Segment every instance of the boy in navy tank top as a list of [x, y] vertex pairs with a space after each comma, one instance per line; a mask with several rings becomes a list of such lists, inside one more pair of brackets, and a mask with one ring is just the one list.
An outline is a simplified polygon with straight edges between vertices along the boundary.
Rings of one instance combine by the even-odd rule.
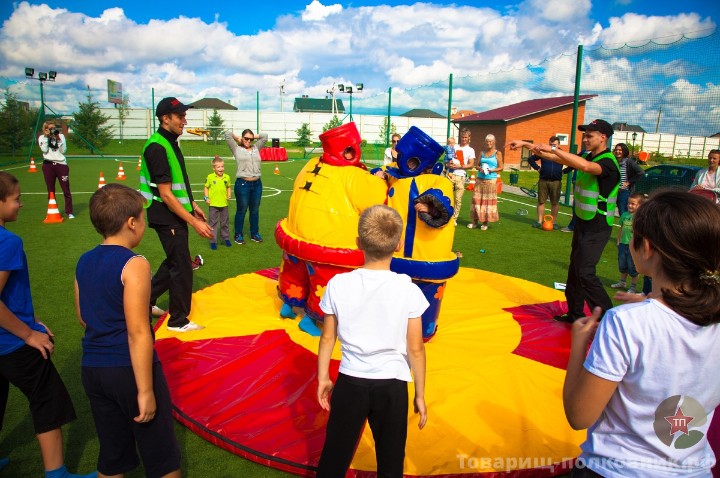
[[180, 452], [174, 432], [169, 391], [162, 368], [154, 348], [154, 339], [149, 318], [150, 307], [151, 267], [146, 259], [132, 251], [140, 242], [145, 231], [144, 200], [138, 191], [119, 184], [110, 184], [92, 194], [89, 205], [91, 222], [104, 239], [100, 245], [82, 255], [77, 264], [75, 285], [76, 307], [79, 320], [84, 327], [82, 366], [82, 382], [90, 403], [100, 444], [98, 463], [99, 476], [120, 475], [138, 467], [138, 451], [147, 477], [180, 477]]

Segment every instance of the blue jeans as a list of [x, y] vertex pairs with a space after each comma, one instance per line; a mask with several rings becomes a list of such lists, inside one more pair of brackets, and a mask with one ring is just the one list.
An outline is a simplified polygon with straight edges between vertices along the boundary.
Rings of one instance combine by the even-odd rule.
[[622, 244], [618, 244], [618, 262], [619, 272], [623, 274], [627, 273], [631, 278], [635, 278], [638, 274], [633, 261], [629, 248], [629, 244], [624, 244], [620, 243]]
[[628, 205], [629, 197], [631, 193], [629, 189], [619, 189], [617, 199], [617, 207], [619, 215], [621, 215], [628, 210]]
[[237, 204], [234, 227], [235, 236], [243, 234], [243, 227], [246, 213], [249, 208], [250, 236], [259, 234], [259, 208], [262, 196], [262, 183], [261, 179], [253, 181], [247, 181], [241, 178], [237, 178], [234, 187]]

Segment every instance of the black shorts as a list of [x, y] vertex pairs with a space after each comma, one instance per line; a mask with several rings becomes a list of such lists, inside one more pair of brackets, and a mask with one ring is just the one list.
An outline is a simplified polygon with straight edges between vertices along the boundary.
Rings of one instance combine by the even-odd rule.
[[76, 415], [69, 393], [51, 360], [43, 358], [39, 350], [24, 344], [22, 347], [6, 355], [0, 355], [0, 430], [2, 426], [2, 422], [8, 398], [9, 382], [17, 387], [28, 399], [34, 426], [35, 433], [39, 434], [54, 430], [74, 420]]
[[160, 362], [154, 362], [153, 367], [153, 385], [157, 409], [155, 418], [147, 423], [138, 423], [133, 420], [139, 413], [137, 401], [137, 388], [132, 367], [82, 367], [82, 382], [89, 400], [100, 445], [97, 470], [104, 475], [113, 475], [127, 473], [139, 465], [138, 451], [143, 464], [146, 478], [160, 477], [180, 468], [180, 451], [174, 431], [171, 400], [166, 380]]

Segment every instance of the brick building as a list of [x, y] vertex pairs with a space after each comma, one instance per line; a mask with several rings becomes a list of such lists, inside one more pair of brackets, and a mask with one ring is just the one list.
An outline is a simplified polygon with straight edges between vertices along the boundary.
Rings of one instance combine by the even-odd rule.
[[[561, 141], [561, 148], [570, 151], [569, 143], [571, 135], [572, 117], [574, 96], [559, 97], [530, 100], [451, 120], [461, 129], [467, 127], [472, 133], [471, 145], [479, 155], [484, 146], [484, 140], [487, 134], [493, 134], [496, 138], [497, 147], [503, 154], [506, 166], [527, 167], [528, 150], [512, 151], [503, 147], [509, 140], [518, 139], [534, 142], [547, 142], [551, 136], [558, 136]], [[579, 99], [577, 124], [584, 124], [585, 102], [598, 95], [581, 95]], [[577, 134], [576, 139], [579, 152], [581, 135]]]

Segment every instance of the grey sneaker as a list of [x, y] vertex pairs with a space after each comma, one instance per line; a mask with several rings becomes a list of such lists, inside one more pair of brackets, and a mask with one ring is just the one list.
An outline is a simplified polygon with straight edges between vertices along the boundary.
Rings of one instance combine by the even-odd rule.
[[621, 289], [626, 287], [626, 282], [621, 280], [609, 286], [612, 288], [615, 289]]
[[634, 286], [630, 286], [627, 290], [628, 293], [636, 294], [636, 288]]
[[573, 229], [566, 227], [564, 227], [560, 229], [562, 232], [573, 232]]
[[167, 329], [171, 331], [183, 333], [185, 332], [201, 330], [205, 328], [205, 327], [197, 324], [191, 321], [188, 322], [188, 323], [181, 327], [175, 327], [167, 326]]

